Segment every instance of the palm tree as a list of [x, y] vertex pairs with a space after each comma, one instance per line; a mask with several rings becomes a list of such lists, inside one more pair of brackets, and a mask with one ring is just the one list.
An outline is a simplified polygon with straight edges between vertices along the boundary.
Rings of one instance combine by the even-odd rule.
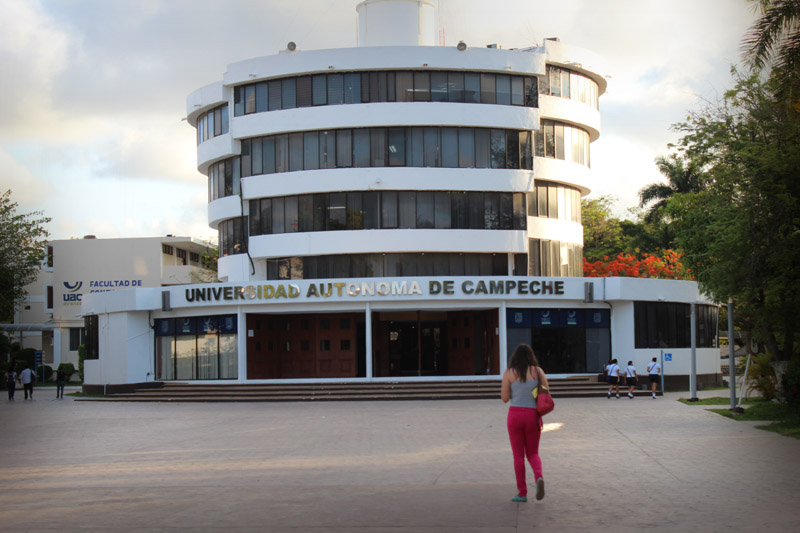
[[778, 85], [778, 95], [786, 97], [793, 101], [800, 97], [800, 0], [749, 0], [762, 15], [751, 27], [743, 40], [742, 47], [744, 58], [751, 67], [759, 70], [771, 64]]
[[646, 222], [660, 222], [663, 216], [663, 208], [671, 197], [676, 194], [683, 193], [698, 192], [702, 190], [704, 185], [704, 177], [699, 164], [691, 160], [687, 161], [674, 154], [667, 157], [661, 156], [654, 159], [659, 172], [667, 178], [667, 183], [652, 183], [639, 190], [640, 207], [651, 204], [645, 217]]

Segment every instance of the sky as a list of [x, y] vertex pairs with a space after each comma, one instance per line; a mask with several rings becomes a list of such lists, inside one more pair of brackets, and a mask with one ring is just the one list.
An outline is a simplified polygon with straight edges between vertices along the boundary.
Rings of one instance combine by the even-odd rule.
[[[187, 95], [201, 87], [220, 80], [231, 62], [278, 53], [291, 40], [302, 50], [356, 46], [356, 0], [0, 0], [0, 190], [10, 189], [20, 212], [41, 211], [53, 220], [47, 225], [51, 239], [78, 238], [91, 233], [99, 238], [148, 237], [170, 234], [216, 241], [216, 232], [207, 225], [207, 178], [197, 171], [195, 131], [185, 120]], [[663, 179], [652, 162], [680, 137], [670, 126], [685, 119], [688, 113], [718, 99], [731, 84], [730, 67], [740, 63], [740, 41], [756, 16], [747, 0], [439, 0], [447, 46], [463, 40], [472, 47], [496, 43], [507, 49], [541, 44], [545, 37], [559, 37], [562, 43], [589, 49], [607, 60], [608, 91], [600, 98], [601, 137], [591, 145], [593, 196], [614, 195], [616, 217], [630, 217], [629, 208], [638, 205], [637, 191], [643, 186]]]

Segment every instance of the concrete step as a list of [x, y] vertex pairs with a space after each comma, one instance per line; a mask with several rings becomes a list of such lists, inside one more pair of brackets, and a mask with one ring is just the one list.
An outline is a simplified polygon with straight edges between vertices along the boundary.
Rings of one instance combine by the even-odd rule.
[[[500, 380], [481, 380], [477, 381], [447, 381], [356, 383], [344, 382], [340, 383], [310, 384], [195, 384], [183, 382], [165, 382], [158, 388], [139, 389], [134, 392], [111, 394], [101, 398], [81, 398], [80, 401], [187, 402], [286, 402], [311, 401], [422, 400], [453, 399], [500, 399]], [[584, 397], [606, 397], [607, 385], [597, 381], [594, 376], [576, 376], [549, 380], [553, 398]], [[647, 393], [639, 391], [636, 396], [647, 396]]]

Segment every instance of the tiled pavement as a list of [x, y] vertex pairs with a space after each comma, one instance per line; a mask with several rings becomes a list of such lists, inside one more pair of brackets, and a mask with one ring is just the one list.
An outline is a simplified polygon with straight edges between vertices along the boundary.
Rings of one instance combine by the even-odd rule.
[[[0, 399], [0, 528], [4, 531], [264, 531], [451, 532], [560, 531], [795, 531], [800, 523], [800, 441], [753, 428], [758, 423], [736, 422], [675, 400], [685, 394], [671, 393], [660, 399], [561, 399], [548, 417], [541, 448], [547, 494], [542, 502], [512, 503], [515, 487], [503, 402], [490, 400], [290, 403], [192, 404], [91, 403], [57, 400], [38, 391], [34, 401]], [[700, 392], [700, 396], [727, 396], [727, 391]]]

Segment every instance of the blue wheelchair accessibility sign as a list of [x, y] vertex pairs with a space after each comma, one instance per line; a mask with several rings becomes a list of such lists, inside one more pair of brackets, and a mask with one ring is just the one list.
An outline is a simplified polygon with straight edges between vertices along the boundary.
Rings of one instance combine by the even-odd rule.
[[672, 354], [670, 353], [665, 353], [664, 356], [664, 361], [672, 361]]

